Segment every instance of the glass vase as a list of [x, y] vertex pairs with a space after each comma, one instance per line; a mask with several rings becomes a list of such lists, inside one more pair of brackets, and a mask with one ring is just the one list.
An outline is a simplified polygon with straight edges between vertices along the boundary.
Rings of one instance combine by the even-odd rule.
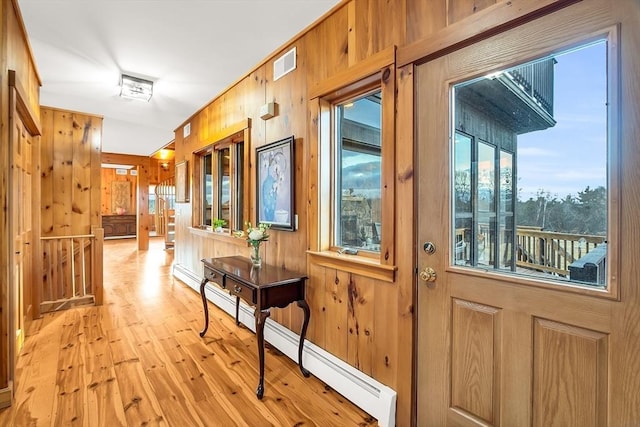
[[262, 263], [262, 259], [260, 253], [260, 245], [252, 245], [250, 249], [250, 257], [252, 264], [253, 267], [260, 267]]

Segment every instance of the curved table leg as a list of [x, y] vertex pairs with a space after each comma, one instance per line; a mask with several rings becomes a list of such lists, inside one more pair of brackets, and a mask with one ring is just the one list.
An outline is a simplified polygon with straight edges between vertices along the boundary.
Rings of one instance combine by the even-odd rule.
[[258, 399], [262, 399], [264, 392], [264, 326], [266, 318], [270, 316], [269, 308], [265, 310], [261, 311], [256, 310], [255, 316], [256, 318], [256, 329], [258, 349], [259, 359], [259, 384], [257, 388], [256, 393]]
[[200, 293], [202, 298], [204, 313], [204, 326], [202, 330], [199, 334], [202, 338], [206, 334], [209, 324], [209, 319], [208, 306], [206, 297], [205, 292], [205, 286], [208, 281], [207, 277], [202, 279], [200, 286]]
[[301, 332], [300, 337], [298, 352], [298, 356], [299, 366], [300, 370], [304, 377], [310, 377], [310, 372], [303, 367], [302, 358], [303, 348], [310, 316], [310, 310], [308, 305], [305, 300], [300, 300], [296, 302], [298, 306], [303, 309], [304, 314], [304, 318]]
[[238, 297], [236, 297], [236, 306], [235, 317], [236, 325], [239, 326], [240, 324], [238, 314], [239, 316], [239, 310], [240, 298]]

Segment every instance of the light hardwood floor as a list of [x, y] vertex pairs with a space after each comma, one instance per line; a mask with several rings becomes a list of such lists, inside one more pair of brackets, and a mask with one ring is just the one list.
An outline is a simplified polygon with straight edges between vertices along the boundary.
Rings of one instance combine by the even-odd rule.
[[232, 317], [210, 304], [211, 324], [204, 340], [198, 336], [203, 320], [200, 296], [171, 275], [172, 251], [165, 251], [162, 238], [152, 238], [149, 252], [137, 252], [135, 240], [105, 241], [105, 297], [103, 306], [78, 308], [45, 316], [31, 323], [27, 341], [18, 361], [15, 405], [0, 413], [1, 426], [229, 426], [361, 426], [378, 425], [375, 420], [317, 379], [302, 377], [295, 363], [269, 346], [265, 358], [265, 397], [259, 402], [254, 393], [258, 378], [257, 344], [254, 334], [244, 326], [237, 327]]

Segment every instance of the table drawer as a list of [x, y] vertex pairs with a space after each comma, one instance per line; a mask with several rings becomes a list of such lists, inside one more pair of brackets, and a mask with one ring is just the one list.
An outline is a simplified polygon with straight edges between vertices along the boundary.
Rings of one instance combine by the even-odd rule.
[[255, 289], [232, 279], [227, 276], [225, 285], [231, 294], [239, 297], [248, 303], [254, 305], [257, 303], [257, 295]]
[[218, 283], [222, 286], [222, 281], [223, 275], [216, 271], [209, 268], [205, 267], [204, 272], [204, 276], [207, 280], [212, 281]]

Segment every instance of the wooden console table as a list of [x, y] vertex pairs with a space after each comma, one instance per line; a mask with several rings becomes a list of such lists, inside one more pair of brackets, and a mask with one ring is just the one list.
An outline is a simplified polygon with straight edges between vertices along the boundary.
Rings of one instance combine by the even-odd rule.
[[309, 371], [304, 368], [302, 362], [302, 354], [305, 336], [310, 316], [310, 311], [305, 299], [305, 282], [307, 277], [303, 274], [264, 264], [257, 268], [253, 267], [249, 259], [238, 256], [224, 257], [203, 259], [204, 273], [200, 288], [204, 312], [204, 327], [200, 334], [201, 338], [205, 335], [209, 325], [209, 318], [207, 300], [205, 294], [205, 286], [207, 282], [213, 281], [236, 297], [236, 324], [239, 325], [238, 312], [240, 298], [255, 308], [255, 316], [259, 361], [259, 382], [256, 392], [258, 399], [262, 399], [264, 392], [264, 325], [272, 307], [285, 307], [295, 301], [305, 314], [300, 336], [298, 352], [298, 362], [301, 372], [305, 377], [309, 377]]
[[102, 226], [104, 229], [104, 237], [112, 237], [135, 236], [137, 235], [136, 215], [102, 215]]

